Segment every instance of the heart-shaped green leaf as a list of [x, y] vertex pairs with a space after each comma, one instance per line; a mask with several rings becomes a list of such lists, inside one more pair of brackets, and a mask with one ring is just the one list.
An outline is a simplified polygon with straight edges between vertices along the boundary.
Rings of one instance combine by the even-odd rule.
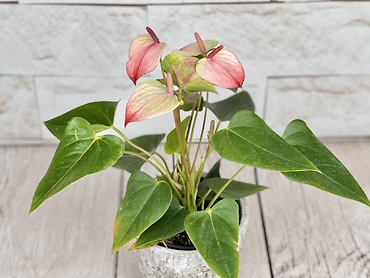
[[[136, 153], [147, 158], [149, 156], [133, 147], [125, 141], [125, 152], [121, 158], [119, 158], [115, 165], [112, 166], [132, 173], [135, 171], [140, 170], [145, 161], [131, 154], [126, 154], [126, 152]], [[134, 144], [140, 147], [148, 152], [152, 154], [156, 150], [163, 138], [164, 138], [165, 134], [158, 134], [154, 135], [146, 135], [135, 138], [131, 140]]]
[[131, 175], [128, 181], [125, 197], [123, 199], [118, 210], [114, 226], [114, 237], [112, 249], [112, 253], [114, 253], [120, 248], [127, 243], [138, 236], [154, 223], [158, 221], [163, 216], [170, 206], [172, 198], [172, 193], [170, 187], [165, 182], [156, 180], [143, 172], [137, 171]]
[[139, 238], [131, 248], [132, 249], [138, 249], [147, 248], [157, 244], [159, 242], [172, 237], [179, 233], [183, 232], [185, 229], [184, 225], [184, 221], [186, 217], [189, 213], [185, 208], [181, 206], [177, 200], [172, 199], [171, 205], [167, 211], [160, 220], [159, 220], [142, 233]]
[[[181, 153], [181, 148], [179, 142], [179, 140], [176, 128], [174, 128], [167, 136], [166, 141], [164, 145], [164, 149], [167, 154]], [[190, 116], [188, 116], [182, 121], [180, 125], [181, 129], [181, 134], [183, 142], [185, 142], [185, 137], [188, 125], [190, 120]]]
[[318, 169], [303, 155], [296, 149], [285, 141], [279, 136], [259, 117], [252, 111], [243, 110], [236, 113], [229, 123], [228, 127], [215, 133], [212, 137], [211, 142], [212, 147], [219, 153], [221, 157], [239, 163], [255, 167], [284, 172], [289, 171], [318, 171]]
[[[261, 192], [261, 191], [266, 189], [267, 187], [254, 184], [252, 184], [236, 181], [235, 180], [231, 182], [221, 194], [220, 196], [223, 198], [228, 198], [236, 200]], [[229, 179], [221, 178], [211, 178], [206, 180], [206, 183], [210, 189], [217, 193], [223, 186], [228, 180]]]
[[94, 128], [95, 132], [97, 132], [108, 129], [113, 126], [114, 119], [117, 106], [119, 102], [100, 101], [102, 102], [94, 102], [90, 103], [80, 106], [61, 115], [55, 118], [49, 120], [44, 123], [51, 133], [60, 140], [63, 134], [64, 130], [71, 119], [75, 117], [79, 117], [83, 118], [89, 122]]
[[366, 195], [357, 182], [341, 162], [321, 143], [303, 121], [299, 120], [293, 120], [287, 127], [283, 135], [283, 137], [288, 143], [292, 145], [304, 155], [313, 162], [313, 163], [322, 173], [308, 172], [288, 172], [282, 173], [289, 179], [300, 183], [309, 184], [325, 191], [350, 199], [360, 202], [370, 207], [370, 202]]
[[224, 121], [230, 121], [233, 116], [239, 111], [243, 110], [247, 110], [254, 111], [255, 107], [253, 102], [248, 92], [244, 91], [240, 91], [242, 92], [236, 94], [231, 97], [216, 103], [209, 103], [208, 107], [210, 108], [212, 112], [216, 115], [219, 120]]
[[223, 199], [217, 203], [210, 209], [204, 211], [194, 212], [188, 215], [185, 220], [185, 227], [189, 237], [194, 245], [208, 265], [218, 276], [225, 278], [238, 278], [239, 262], [239, 254], [237, 250], [238, 238], [238, 226], [239, 220], [238, 205], [234, 200], [228, 199]]
[[30, 211], [30, 213], [40, 206], [44, 201], [63, 189], [73, 182], [85, 176], [105, 169], [113, 165], [124, 152], [124, 145], [121, 139], [113, 135], [96, 136], [92, 126], [85, 119], [76, 117], [70, 121], [65, 129], [64, 134], [58, 147], [51, 163], [45, 175], [39, 184], [34, 194]]

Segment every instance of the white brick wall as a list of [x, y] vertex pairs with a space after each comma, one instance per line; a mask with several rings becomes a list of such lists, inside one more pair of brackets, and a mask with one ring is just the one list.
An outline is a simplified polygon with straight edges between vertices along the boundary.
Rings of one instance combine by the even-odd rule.
[[[125, 74], [125, 66], [129, 44], [134, 37], [145, 32], [145, 26], [149, 25], [154, 29], [161, 40], [168, 43], [168, 51], [181, 47], [193, 40], [193, 32], [198, 31], [204, 39], [217, 39], [240, 58], [246, 70], [245, 88], [251, 93], [256, 103], [257, 110], [278, 133], [292, 118], [303, 118], [319, 136], [370, 136], [370, 46], [370, 2], [260, 3], [238, 4], [234, 1], [210, 1], [214, 4], [200, 4], [208, 1], [126, 1], [122, 0], [102, 1], [88, 0], [89, 3], [102, 3], [106, 5], [48, 5], [44, 3], [77, 3], [73, 1], [20, 0], [20, 4], [0, 3], [0, 142], [8, 142], [15, 139], [42, 140], [51, 138], [42, 126], [42, 122], [87, 101], [122, 99], [123, 105], [134, 89]], [[130, 124], [126, 132], [131, 136], [170, 129], [172, 121], [169, 117], [162, 117], [138, 124]], [[118, 126], [123, 124], [123, 107], [119, 112]], [[163, 3], [159, 5], [146, 5], [150, 3]], [[32, 2], [44, 4], [25, 5]], [[83, 0], [78, 3], [88, 3]]]

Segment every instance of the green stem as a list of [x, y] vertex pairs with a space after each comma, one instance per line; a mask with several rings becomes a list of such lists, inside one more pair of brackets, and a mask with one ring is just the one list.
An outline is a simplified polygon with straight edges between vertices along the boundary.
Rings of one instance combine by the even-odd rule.
[[163, 164], [166, 168], [169, 173], [170, 171], [170, 170], [166, 161], [162, 155], [157, 152], [153, 152], [153, 155], [156, 155], [162, 160]]
[[204, 210], [204, 205], [205, 201], [208, 196], [212, 191], [210, 188], [206, 193], [201, 199], [198, 203], [197, 207], [199, 207], [201, 204], [201, 210]]
[[[208, 106], [209, 93], [207, 91], [206, 98], [206, 103], [204, 115], [202, 125], [199, 141], [198, 140], [197, 146], [196, 153], [195, 153], [193, 162], [191, 170], [195, 168], [196, 161], [199, 154], [200, 149], [202, 142], [203, 135], [204, 133], [207, 116]], [[197, 109], [197, 113], [199, 111], [200, 107], [200, 102]]]
[[181, 156], [181, 165], [184, 169], [185, 179], [184, 184], [183, 184], [185, 189], [186, 199], [187, 202], [185, 206], [191, 212], [196, 210], [192, 204], [190, 202], [192, 193], [193, 183], [193, 182], [190, 175], [189, 162], [189, 158], [187, 152], [187, 145], [184, 141], [184, 138], [182, 137], [181, 122], [180, 113], [180, 109], [179, 107], [173, 110], [173, 114], [174, 118], [176, 133], [177, 131], [177, 135], [179, 142], [181, 153], [180, 158]]
[[189, 141], [189, 136], [191, 133], [191, 138], [192, 138], [197, 117], [196, 115], [194, 118], [194, 112], [198, 109], [196, 109], [199, 105], [198, 101], [199, 95], [199, 93], [198, 92], [194, 98], [194, 100], [191, 112], [189, 124], [187, 130], [186, 136], [186, 140], [188, 143], [189, 151], [192, 143], [192, 139], [190, 140]]
[[[194, 193], [195, 189], [194, 181], [190, 167], [190, 161], [188, 151], [188, 146], [186, 138], [183, 138], [182, 134], [181, 125], [180, 108], [178, 107], [173, 110], [174, 121], [175, 123], [175, 127], [179, 143], [181, 152], [180, 156], [181, 160], [181, 166], [184, 171], [184, 184], [183, 182], [186, 204], [184, 204], [189, 211], [190, 212], [196, 211], [196, 204], [193, 200]], [[180, 86], [177, 97], [179, 101], [181, 101], [182, 93], [182, 89]]]
[[[125, 136], [119, 129], [112, 125], [112, 129], [120, 135], [125, 141], [126, 142], [136, 149], [148, 156], [148, 158], [145, 157], [133, 152], [125, 152], [126, 154], [131, 153], [129, 154], [134, 155], [142, 159], [146, 162], [148, 162], [155, 168], [159, 171], [164, 178], [167, 178], [167, 180], [169, 184], [180, 200], [183, 200], [183, 197], [181, 193], [177, 187], [174, 183], [170, 174], [166, 167], [154, 156], [149, 152], [134, 143]], [[155, 162], [150, 161], [149, 157], [150, 158]], [[154, 164], [154, 163], [154, 162], [158, 164]]]
[[219, 120], [216, 126], [215, 131], [215, 132], [218, 131], [219, 128], [222, 121]]
[[[147, 151], [134, 143], [116, 127], [114, 126], [112, 126], [112, 129], [116, 132], [129, 144], [136, 149], [145, 154], [149, 156], [147, 157], [153, 157], [152, 154]], [[157, 160], [156, 162], [159, 164], [162, 164]], [[155, 158], [152, 159], [156, 160]]]
[[235, 178], [246, 166], [247, 165], [243, 165], [232, 177], [228, 180], [216, 194], [211, 201], [207, 207], [207, 209], [210, 209], [215, 202], [216, 202], [218, 198], [221, 194], [227, 187]]
[[153, 162], [149, 159], [144, 156], [140, 155], [140, 154], [135, 152], [125, 151], [124, 154], [129, 155], [131, 155], [141, 159], [142, 160], [152, 165], [162, 176], [166, 177], [166, 174], [162, 171], [163, 170], [159, 167]]

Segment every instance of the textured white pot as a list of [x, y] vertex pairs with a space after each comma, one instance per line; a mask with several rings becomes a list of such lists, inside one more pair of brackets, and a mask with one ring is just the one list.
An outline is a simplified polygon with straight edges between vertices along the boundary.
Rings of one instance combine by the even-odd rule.
[[[159, 246], [155, 246], [150, 248], [139, 250], [139, 265], [142, 272], [142, 278], [184, 278], [197, 277], [201, 278], [206, 277], [208, 278], [213, 277], [217, 277], [196, 250], [186, 251], [171, 249]], [[238, 234], [239, 239], [239, 247], [242, 246], [242, 242], [247, 229], [248, 215], [248, 211], [246, 199], [240, 199], [242, 217], [240, 222]]]

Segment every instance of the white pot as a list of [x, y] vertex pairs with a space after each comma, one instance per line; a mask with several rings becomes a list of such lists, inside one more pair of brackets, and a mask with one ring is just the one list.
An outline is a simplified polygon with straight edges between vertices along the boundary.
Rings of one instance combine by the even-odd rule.
[[[197, 250], [186, 251], [171, 249], [159, 246], [154, 246], [154, 247], [138, 250], [139, 254], [139, 266], [142, 272], [142, 278], [179, 278], [200, 277], [198, 278], [207, 277], [207, 278], [214, 277], [218, 277], [208, 266]], [[242, 242], [246, 231], [248, 219], [248, 211], [246, 199], [240, 199], [242, 217], [239, 226], [238, 236], [239, 246], [242, 246]]]

